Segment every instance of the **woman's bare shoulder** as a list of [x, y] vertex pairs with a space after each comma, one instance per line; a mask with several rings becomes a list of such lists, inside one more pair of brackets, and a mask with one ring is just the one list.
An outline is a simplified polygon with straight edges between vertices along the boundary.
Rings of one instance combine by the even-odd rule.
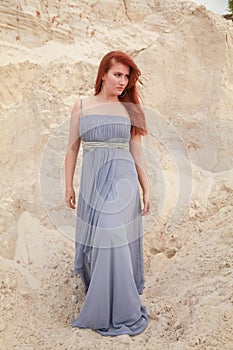
[[79, 117], [80, 115], [81, 108], [80, 103], [81, 102], [80, 99], [76, 101], [72, 108], [71, 112], [71, 116], [75, 116]]
[[82, 103], [84, 107], [84, 109], [87, 109], [95, 106], [97, 102], [97, 97], [95, 96], [89, 96], [83, 99], [83, 103]]
[[83, 111], [84, 110], [90, 108], [95, 105], [96, 101], [95, 103], [96, 99], [95, 96], [88, 96], [90, 97], [86, 97], [78, 99], [73, 106], [71, 112], [71, 116], [75, 115], [80, 116], [81, 114], [81, 107]]

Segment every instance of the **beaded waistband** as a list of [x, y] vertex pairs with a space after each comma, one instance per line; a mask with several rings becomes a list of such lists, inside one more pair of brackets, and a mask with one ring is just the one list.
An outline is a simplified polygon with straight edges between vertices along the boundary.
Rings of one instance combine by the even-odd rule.
[[129, 142], [108, 142], [102, 141], [98, 142], [86, 141], [82, 141], [83, 148], [85, 149], [92, 150], [96, 147], [104, 147], [117, 148], [122, 149], [126, 148], [126, 150], [129, 146]]

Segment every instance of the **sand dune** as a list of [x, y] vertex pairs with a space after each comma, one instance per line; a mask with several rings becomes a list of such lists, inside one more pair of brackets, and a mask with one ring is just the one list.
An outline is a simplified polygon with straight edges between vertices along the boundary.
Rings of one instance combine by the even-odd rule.
[[[0, 264], [1, 314], [0, 327], [1, 349], [116, 349], [196, 350], [213, 349], [230, 350], [233, 345], [232, 271], [233, 253], [232, 205], [233, 201], [233, 23], [190, 1], [157, 0], [153, 2], [145, 1], [55, 1], [45, 2], [20, 0], [1, 3], [1, 58], [0, 107], [1, 179]], [[113, 49], [120, 49], [131, 54], [140, 67], [144, 84], [140, 90], [150, 133], [142, 141], [147, 160], [152, 192], [153, 212], [151, 216], [143, 218], [146, 286], [142, 298], [149, 312], [150, 321], [146, 330], [136, 337], [125, 336], [104, 338], [90, 330], [71, 329], [70, 320], [80, 309], [84, 297], [81, 281], [72, 275], [74, 251], [73, 239], [75, 214], [67, 209], [64, 202], [64, 164], [70, 112], [77, 98], [91, 95], [99, 60], [104, 54]], [[82, 160], [80, 151], [76, 174], [76, 192], [78, 188]]]

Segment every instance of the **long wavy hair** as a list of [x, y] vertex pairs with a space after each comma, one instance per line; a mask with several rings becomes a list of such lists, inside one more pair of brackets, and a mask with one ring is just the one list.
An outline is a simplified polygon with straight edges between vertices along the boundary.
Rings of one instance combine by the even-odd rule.
[[134, 134], [146, 135], [148, 132], [146, 128], [146, 124], [145, 117], [144, 113], [140, 105], [138, 92], [136, 83], [139, 82], [142, 86], [143, 84], [140, 78], [141, 72], [138, 68], [134, 61], [125, 53], [121, 51], [111, 51], [104, 56], [101, 61], [99, 66], [98, 71], [97, 77], [95, 83], [95, 91], [94, 95], [98, 95], [100, 93], [103, 81], [102, 80], [102, 76], [109, 71], [114, 63], [120, 63], [129, 66], [130, 70], [130, 74], [128, 83], [123, 93], [119, 96], [119, 100], [123, 103], [129, 114], [131, 121], [131, 133]]

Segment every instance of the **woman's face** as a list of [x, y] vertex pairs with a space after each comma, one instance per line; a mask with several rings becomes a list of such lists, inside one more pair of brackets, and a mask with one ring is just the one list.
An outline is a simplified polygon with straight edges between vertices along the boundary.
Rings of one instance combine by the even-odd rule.
[[112, 67], [110, 69], [107, 73], [105, 73], [102, 79], [103, 81], [103, 86], [105, 90], [108, 94], [115, 95], [120, 95], [123, 91], [127, 85], [129, 80], [130, 69], [129, 66], [125, 65], [121, 63], [113, 63]]

